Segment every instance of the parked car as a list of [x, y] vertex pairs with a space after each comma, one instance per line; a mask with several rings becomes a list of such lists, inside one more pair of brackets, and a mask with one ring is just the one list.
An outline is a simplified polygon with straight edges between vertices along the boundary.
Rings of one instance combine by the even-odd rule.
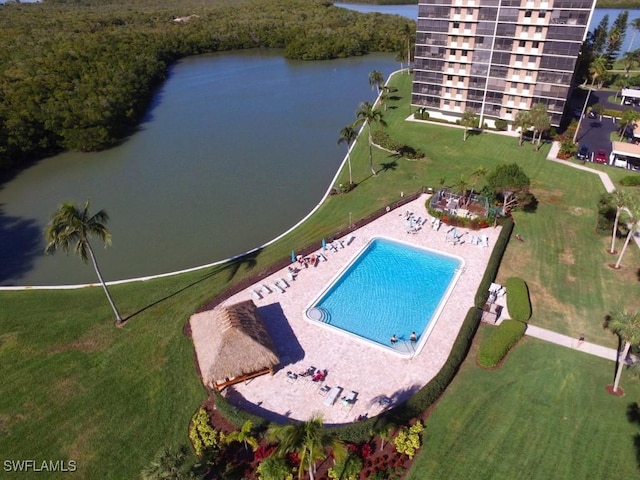
[[589, 160], [589, 147], [586, 145], [582, 145], [578, 151], [576, 155], [576, 157], [580, 160], [586, 161]]
[[595, 162], [601, 164], [608, 164], [608, 153], [606, 150], [600, 149], [602, 150], [598, 150], [595, 156]]

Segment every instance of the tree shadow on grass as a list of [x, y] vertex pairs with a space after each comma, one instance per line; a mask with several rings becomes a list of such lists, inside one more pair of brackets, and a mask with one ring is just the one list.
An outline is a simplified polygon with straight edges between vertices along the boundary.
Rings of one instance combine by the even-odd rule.
[[261, 249], [259, 248], [245, 254], [237, 257], [230, 261], [223, 264], [214, 266], [200, 278], [145, 306], [124, 318], [124, 323], [136, 316], [151, 308], [160, 304], [165, 301], [170, 299], [209, 279], [214, 276], [222, 273], [228, 270], [227, 281], [229, 282], [234, 278], [243, 266], [248, 270], [254, 269], [257, 264], [257, 256], [261, 253]]
[[[628, 405], [626, 414], [629, 422], [636, 425], [640, 425], [640, 407], [637, 402], [633, 402]], [[639, 468], [640, 468], [640, 433], [633, 435], [633, 441], [635, 449], [636, 455], [636, 461]]]

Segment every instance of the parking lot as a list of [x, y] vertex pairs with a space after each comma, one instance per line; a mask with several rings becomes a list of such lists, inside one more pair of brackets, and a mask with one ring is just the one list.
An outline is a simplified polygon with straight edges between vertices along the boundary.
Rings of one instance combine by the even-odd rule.
[[[607, 164], [609, 160], [609, 155], [612, 150], [611, 135], [614, 131], [619, 139], [618, 126], [614, 118], [609, 117], [591, 116], [586, 113], [581, 122], [580, 130], [576, 140], [579, 143], [578, 152], [584, 145], [588, 146], [589, 155], [587, 161], [594, 162], [599, 151], [606, 151]], [[632, 108], [640, 113], [640, 106], [636, 105], [621, 105], [619, 100], [618, 103], [609, 102], [608, 97], [612, 96], [612, 91], [599, 91], [595, 90], [590, 94], [588, 105], [590, 107], [598, 103], [602, 105], [607, 109], [625, 109]], [[578, 117], [584, 106], [587, 92], [581, 91], [580, 94], [572, 98], [572, 105]], [[630, 164], [629, 168], [640, 169], [640, 161], [632, 165]], [[627, 131], [632, 136], [632, 127]], [[598, 163], [604, 163], [600, 157]]]

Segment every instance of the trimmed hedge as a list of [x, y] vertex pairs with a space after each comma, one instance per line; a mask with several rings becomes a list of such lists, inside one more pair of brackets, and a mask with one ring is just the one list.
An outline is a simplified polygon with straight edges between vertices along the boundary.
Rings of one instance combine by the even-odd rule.
[[395, 425], [406, 425], [410, 420], [419, 416], [437, 400], [452, 380], [466, 357], [480, 321], [482, 312], [473, 306], [468, 312], [465, 318], [450, 354], [442, 368], [431, 381], [410, 398], [396, 407], [381, 414], [363, 421], [332, 428], [329, 431], [345, 442], [357, 443], [367, 441], [371, 438], [372, 432], [382, 431]]
[[486, 368], [494, 368], [504, 358], [509, 351], [520, 339], [523, 336], [526, 329], [526, 324], [517, 320], [509, 319], [504, 321], [496, 328], [492, 332], [480, 346], [477, 359], [479, 365]]
[[640, 175], [631, 175], [623, 177], [619, 182], [619, 183], [624, 186], [640, 186]]
[[527, 322], [530, 318], [532, 313], [532, 309], [527, 285], [525, 281], [517, 277], [513, 277], [506, 280], [507, 302], [507, 308], [512, 319]]
[[489, 289], [492, 283], [495, 279], [502, 259], [514, 227], [514, 223], [509, 217], [501, 220], [502, 229], [489, 260], [484, 274], [475, 297], [475, 306], [481, 310], [486, 303], [489, 295]]

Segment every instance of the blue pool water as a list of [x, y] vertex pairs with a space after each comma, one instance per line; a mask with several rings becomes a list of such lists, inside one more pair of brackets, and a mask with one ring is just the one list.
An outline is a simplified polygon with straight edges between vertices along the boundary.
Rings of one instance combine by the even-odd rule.
[[399, 341], [393, 349], [406, 353], [415, 353], [416, 345], [412, 345], [409, 338], [412, 330], [418, 334], [418, 345], [422, 346], [433, 326], [432, 321], [439, 313], [463, 263], [462, 259], [395, 241], [378, 237], [369, 242], [356, 258], [346, 267], [306, 310], [307, 318], [338, 328], [349, 333], [384, 346], [390, 346], [390, 337], [395, 334]]

